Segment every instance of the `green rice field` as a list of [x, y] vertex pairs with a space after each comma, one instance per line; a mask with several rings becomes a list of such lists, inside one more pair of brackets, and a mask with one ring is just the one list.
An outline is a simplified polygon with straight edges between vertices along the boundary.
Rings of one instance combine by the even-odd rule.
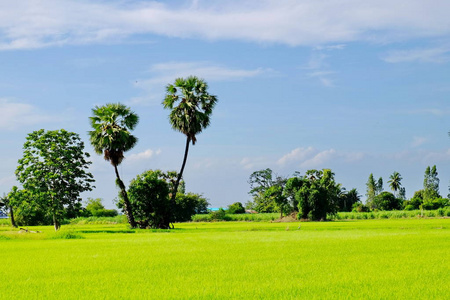
[[2, 299], [450, 299], [450, 218], [417, 219], [385, 219], [320, 222], [273, 223], [267, 222], [199, 222], [176, 224], [175, 230], [131, 230], [124, 224], [66, 225], [56, 234], [51, 226], [27, 228], [38, 233], [21, 232], [8, 226], [0, 226], [0, 243], [1, 269], [0, 291]]

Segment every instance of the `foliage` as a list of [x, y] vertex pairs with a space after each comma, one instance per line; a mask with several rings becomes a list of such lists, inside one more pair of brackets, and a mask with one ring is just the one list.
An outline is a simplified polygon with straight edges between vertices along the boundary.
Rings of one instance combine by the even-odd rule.
[[400, 174], [396, 171], [395, 170], [391, 176], [390, 174], [390, 178], [388, 182], [390, 187], [393, 192], [394, 190], [394, 195], [397, 195], [397, 192], [401, 190], [401, 182], [402, 178]]
[[[94, 180], [92, 174], [85, 171], [91, 163], [85, 159], [90, 155], [84, 151], [84, 144], [80, 139], [78, 134], [63, 130], [47, 131], [42, 130], [31, 132], [27, 137], [23, 147], [24, 151], [23, 156], [18, 162], [19, 164], [16, 170], [17, 178], [27, 192], [21, 196], [28, 196], [28, 200], [21, 197], [16, 198], [16, 200], [26, 201], [44, 211], [44, 213], [52, 216], [54, 226], [57, 231], [64, 216], [64, 206], [73, 205], [81, 201], [80, 193], [92, 190], [91, 184]], [[25, 207], [17, 202], [14, 205]], [[23, 216], [24, 209], [20, 212]]]
[[236, 202], [228, 206], [227, 213], [230, 214], [243, 214], [245, 213], [245, 209], [242, 203], [240, 202]]
[[434, 198], [438, 198], [440, 197], [439, 192], [439, 182], [438, 173], [435, 164], [431, 169], [429, 165], [425, 171], [423, 187], [424, 188], [423, 195], [423, 199], [424, 201], [428, 201]]
[[208, 208], [209, 204], [206, 198], [198, 194], [190, 193], [184, 194], [178, 193], [176, 198], [175, 215], [175, 222], [183, 222], [190, 221], [193, 215], [198, 214], [204, 214], [208, 212]]
[[169, 218], [173, 218], [171, 211], [171, 206], [168, 198], [169, 194], [169, 185], [165, 178], [165, 174], [160, 170], [150, 170], [136, 176], [137, 177], [130, 182], [128, 193], [134, 217], [141, 228], [159, 228], [168, 229], [170, 223], [174, 221], [173, 219], [166, 219]]
[[366, 188], [366, 192], [367, 200], [366, 201], [369, 206], [372, 206], [372, 203], [375, 196], [377, 195], [378, 191], [376, 182], [375, 182], [373, 174], [371, 173], [366, 184], [367, 190]]
[[116, 183], [120, 189], [123, 202], [123, 207], [129, 223], [132, 228], [136, 227], [136, 224], [126, 190], [125, 186], [119, 175], [117, 167], [122, 161], [124, 157], [124, 153], [134, 147], [138, 139], [130, 132], [137, 126], [139, 119], [138, 115], [133, 112], [129, 108], [122, 104], [118, 103], [110, 103], [100, 107], [96, 106], [92, 111], [93, 116], [89, 118], [93, 130], [88, 132], [90, 137], [90, 141], [94, 149], [97, 154], [103, 154], [105, 160], [109, 161], [114, 168], [116, 176]]
[[[166, 229], [170, 229], [170, 223], [179, 222], [183, 222], [191, 220], [192, 215], [199, 213], [206, 213], [209, 204], [207, 199], [198, 194], [190, 193], [184, 194], [180, 192], [177, 195], [175, 205], [172, 205], [169, 196], [174, 180], [177, 176], [176, 172], [169, 172], [165, 173], [160, 170], [150, 170], [139, 175], [131, 181], [128, 193], [134, 215], [138, 224], [141, 228]], [[182, 188], [184, 191], [184, 183], [182, 182]]]
[[269, 188], [265, 191], [264, 196], [267, 199], [271, 202], [275, 204], [280, 212], [280, 218], [282, 218], [283, 217], [283, 213], [287, 213], [290, 209], [289, 210], [288, 200], [286, 196], [284, 195], [283, 191], [283, 187], [279, 185], [274, 185]]
[[339, 195], [338, 200], [337, 207], [338, 205], [338, 211], [351, 211], [353, 208], [355, 204], [359, 204], [361, 203], [360, 196], [356, 188], [353, 188], [353, 189], [347, 192], [343, 192]]
[[373, 201], [373, 206], [375, 209], [388, 211], [386, 210], [400, 210], [402, 207], [402, 200], [395, 197], [392, 193], [388, 192], [385, 191], [376, 196], [375, 197]]
[[370, 207], [362, 203], [354, 203], [352, 207], [352, 212], [368, 212], [370, 211]]
[[253, 207], [257, 212], [262, 213], [281, 212], [281, 208], [274, 200], [273, 194], [268, 190], [275, 186], [279, 190], [284, 190], [284, 187], [287, 181], [285, 178], [275, 175], [271, 169], [267, 167], [267, 169], [256, 171], [251, 174], [248, 181], [251, 189], [249, 193], [253, 196]]
[[180, 171], [171, 192], [171, 203], [174, 207], [178, 189], [184, 170], [188, 154], [190, 142], [195, 145], [197, 139], [196, 136], [209, 126], [212, 111], [217, 102], [217, 97], [208, 92], [208, 85], [205, 81], [194, 76], [190, 76], [186, 78], [176, 78], [174, 84], [168, 84], [166, 88], [166, 96], [162, 103], [165, 109], [170, 109], [169, 120], [173, 129], [182, 133], [186, 136], [186, 142], [184, 158]]
[[102, 199], [101, 198], [97, 198], [93, 199], [94, 198], [88, 198], [86, 206], [86, 209], [88, 216], [99, 217], [113, 217], [118, 215], [118, 214], [117, 210], [111, 209], [106, 209], [102, 203]]
[[338, 200], [342, 189], [340, 184], [336, 183], [334, 177], [334, 173], [327, 169], [322, 170], [308, 170], [306, 173], [303, 184], [296, 194], [296, 198], [298, 202], [299, 211], [299, 215], [302, 219], [319, 220], [326, 220], [328, 215], [337, 213], [338, 204]]
[[14, 216], [16, 225], [21, 226], [26, 226], [47, 225], [52, 224], [52, 217], [47, 207], [43, 206], [43, 202], [36, 198], [36, 194], [31, 193], [27, 190], [22, 189], [18, 189], [18, 187], [14, 186], [8, 195], [11, 204], [14, 208]]
[[220, 208], [216, 211], [214, 211], [210, 212], [209, 216], [209, 220], [212, 221], [228, 221], [230, 220], [226, 212], [223, 208]]

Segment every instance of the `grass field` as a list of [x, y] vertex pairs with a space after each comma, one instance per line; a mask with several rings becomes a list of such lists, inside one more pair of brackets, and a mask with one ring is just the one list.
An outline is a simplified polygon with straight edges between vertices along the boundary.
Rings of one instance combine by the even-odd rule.
[[42, 233], [20, 233], [6, 226], [0, 227], [0, 258], [2, 262], [0, 286], [1, 298], [8, 299], [328, 299], [450, 299], [450, 219], [398, 219], [289, 223], [245, 222], [189, 223], [178, 224], [174, 231], [129, 230], [124, 224], [64, 225], [60, 233], [54, 233], [52, 227], [29, 227], [28, 229]]

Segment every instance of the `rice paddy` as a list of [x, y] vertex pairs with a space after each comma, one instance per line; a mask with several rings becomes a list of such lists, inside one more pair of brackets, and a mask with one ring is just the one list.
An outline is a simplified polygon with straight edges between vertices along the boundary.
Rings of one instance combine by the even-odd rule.
[[173, 230], [131, 230], [124, 224], [66, 225], [56, 234], [51, 226], [27, 228], [38, 233], [20, 232], [7, 226], [0, 227], [0, 258], [2, 262], [0, 290], [4, 299], [326, 299], [450, 299], [450, 218], [429, 219], [394, 219], [289, 223], [247, 222], [181, 223]]

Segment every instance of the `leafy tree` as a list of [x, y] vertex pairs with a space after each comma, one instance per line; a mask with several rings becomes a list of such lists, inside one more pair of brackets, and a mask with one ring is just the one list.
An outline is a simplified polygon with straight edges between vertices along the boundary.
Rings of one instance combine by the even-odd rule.
[[118, 215], [117, 211], [113, 209], [106, 209], [102, 203], [102, 199], [100, 198], [88, 198], [86, 206], [86, 211], [87, 211], [89, 215], [96, 217], [113, 217]]
[[126, 106], [119, 103], [110, 103], [103, 106], [97, 106], [92, 110], [93, 116], [89, 118], [93, 130], [89, 131], [90, 141], [97, 154], [103, 154], [105, 160], [109, 161], [114, 168], [116, 176], [116, 182], [120, 189], [123, 202], [123, 207], [129, 223], [132, 228], [137, 227], [133, 214], [125, 186], [120, 176], [117, 168], [124, 159], [124, 153], [134, 147], [137, 142], [137, 138], [129, 132], [134, 129], [139, 121], [139, 117]]
[[398, 210], [402, 208], [402, 203], [401, 199], [396, 198], [392, 193], [388, 192], [382, 192], [374, 198], [374, 208], [381, 210]]
[[11, 202], [8, 196], [4, 194], [3, 197], [0, 197], [0, 208], [4, 213], [9, 214], [10, 219], [12, 227], [17, 227], [16, 222], [15, 224], [14, 211], [12, 205], [9, 203]]
[[296, 192], [300, 189], [304, 182], [303, 178], [302, 178], [298, 172], [296, 172], [293, 177], [287, 179], [284, 189], [284, 194], [291, 206], [293, 210], [294, 211], [298, 211], [298, 204], [295, 197]]
[[394, 190], [394, 195], [398, 194], [397, 193], [401, 188], [401, 182], [402, 178], [400, 174], [396, 171], [395, 170], [391, 176], [390, 174], [390, 179], [388, 182], [390, 187], [393, 192]]
[[270, 193], [267, 192], [271, 187], [276, 186], [280, 187], [282, 191], [287, 181], [287, 180], [280, 176], [275, 175], [271, 169], [267, 168], [267, 169], [256, 171], [251, 174], [248, 181], [251, 189], [249, 193], [253, 196], [254, 205], [254, 209], [260, 213], [264, 213], [279, 212], [280, 208], [274, 200], [276, 198], [271, 197]]
[[169, 195], [169, 184], [166, 180], [163, 172], [159, 170], [149, 170], [137, 176], [130, 183], [128, 192], [131, 205], [136, 221], [141, 228], [155, 228], [168, 229], [170, 228], [170, 224], [174, 220], [166, 220], [167, 217], [173, 215], [169, 213], [171, 209], [168, 197]]
[[230, 214], [241, 214], [245, 213], [245, 209], [242, 203], [240, 202], [236, 202], [228, 206], [228, 211], [226, 211]]
[[439, 182], [438, 173], [435, 164], [431, 169], [429, 165], [425, 171], [423, 187], [424, 187], [423, 199], [425, 200], [429, 200], [435, 198], [440, 198], [439, 191]]
[[340, 184], [336, 183], [334, 177], [334, 173], [327, 169], [322, 170], [308, 170], [300, 189], [296, 192], [296, 198], [298, 202], [299, 214], [301, 218], [305, 219], [307, 218], [313, 220], [326, 220], [328, 214], [334, 214], [337, 212], [338, 204], [338, 200], [340, 196], [342, 188]]
[[367, 203], [370, 207], [371, 206], [374, 198], [377, 194], [378, 189], [377, 188], [377, 184], [374, 179], [373, 174], [371, 173], [366, 184], [367, 190], [366, 189]]
[[284, 217], [283, 216], [283, 212], [288, 210], [287, 209], [288, 205], [287, 196], [286, 198], [283, 192], [283, 187], [279, 185], [273, 185], [265, 191], [264, 196], [267, 199], [276, 204], [279, 209], [280, 213], [280, 218]]
[[377, 191], [376, 193], [377, 195], [383, 192], [384, 188], [383, 187], [383, 181], [382, 177], [380, 177], [377, 182], [376, 187], [376, 191]]
[[64, 206], [71, 205], [81, 201], [80, 193], [92, 190], [91, 184], [94, 180], [92, 174], [85, 171], [91, 163], [85, 159], [90, 155], [84, 151], [84, 144], [80, 139], [78, 134], [63, 130], [47, 131], [41, 130], [33, 132], [28, 135], [23, 147], [24, 151], [23, 156], [18, 162], [19, 164], [16, 170], [16, 175], [18, 180], [32, 197], [28, 200], [36, 202], [37, 206], [46, 209], [52, 217], [55, 230], [60, 229], [60, 223], [64, 213]]
[[52, 224], [52, 217], [48, 209], [42, 201], [38, 201], [39, 199], [39, 194], [28, 192], [30, 191], [23, 189], [19, 189], [16, 185], [11, 190], [8, 195], [8, 197], [10, 204], [14, 209], [14, 217], [16, 225], [20, 226], [24, 226], [47, 225]]
[[353, 188], [353, 189], [347, 192], [343, 192], [339, 197], [338, 202], [338, 210], [341, 211], [346, 211], [348, 212], [352, 210], [355, 204], [357, 204], [361, 202], [359, 193], [358, 192], [356, 188]]
[[217, 97], [208, 93], [208, 86], [205, 81], [194, 76], [190, 76], [186, 78], [177, 78], [174, 83], [166, 86], [166, 95], [163, 104], [164, 108], [170, 109], [169, 119], [173, 129], [182, 133], [186, 136], [186, 143], [184, 156], [181, 168], [171, 194], [171, 202], [174, 207], [179, 184], [183, 174], [187, 159], [190, 144], [195, 145], [197, 138], [195, 137], [210, 125], [210, 118], [213, 109], [217, 101]]
[[175, 214], [175, 222], [182, 222], [191, 221], [192, 216], [196, 214], [208, 214], [208, 208], [207, 210], [209, 204], [206, 198], [201, 195], [193, 193], [189, 193], [185, 194], [178, 191], [176, 199]]

